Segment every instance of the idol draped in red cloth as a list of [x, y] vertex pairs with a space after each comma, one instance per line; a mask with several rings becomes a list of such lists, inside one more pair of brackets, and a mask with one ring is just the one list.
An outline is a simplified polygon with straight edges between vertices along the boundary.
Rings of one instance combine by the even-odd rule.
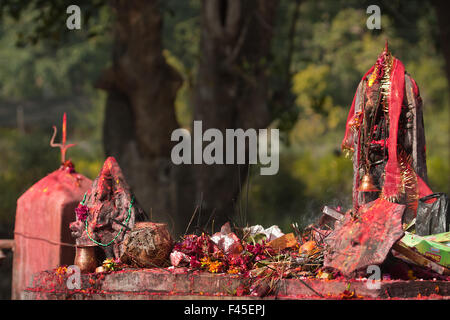
[[408, 208], [404, 218], [411, 219], [415, 217], [418, 199], [432, 193], [431, 189], [427, 186], [427, 174], [425, 148], [425, 140], [422, 110], [422, 102], [416, 82], [405, 70], [403, 63], [392, 55], [386, 43], [385, 49], [379, 56], [376, 62], [363, 77], [357, 88], [347, 120], [345, 135], [342, 144], [343, 151], [353, 155], [354, 174], [353, 187], [353, 212], [357, 212], [360, 206], [379, 197], [392, 202], [406, 204]]

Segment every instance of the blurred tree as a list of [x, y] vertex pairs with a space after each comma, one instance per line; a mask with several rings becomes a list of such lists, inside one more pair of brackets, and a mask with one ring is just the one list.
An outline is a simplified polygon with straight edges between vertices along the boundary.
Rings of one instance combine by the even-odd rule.
[[[432, 189], [448, 191], [448, 141], [448, 123], [441, 121], [448, 113], [448, 86], [443, 72], [445, 41], [440, 41], [438, 19], [432, 3], [415, 0], [405, 3], [399, 0], [365, 1], [352, 0], [282, 1], [278, 3], [270, 1], [195, 0], [185, 1], [77, 1], [82, 9], [82, 30], [73, 32], [64, 27], [69, 0], [35, 0], [31, 1], [5, 0], [0, 3], [1, 17], [23, 22], [8, 30], [0, 29], [2, 47], [11, 47], [11, 34], [16, 33], [19, 47], [34, 43], [33, 50], [2, 50], [0, 56], [5, 62], [0, 67], [0, 94], [20, 102], [25, 98], [33, 102], [40, 97], [60, 99], [63, 94], [69, 101], [88, 93], [87, 105], [96, 110], [79, 110], [80, 135], [86, 140], [74, 153], [85, 170], [93, 175], [102, 160], [97, 147], [92, 148], [87, 140], [99, 140], [103, 114], [105, 121], [103, 137], [105, 153], [116, 156], [145, 208], [157, 219], [170, 220], [169, 215], [177, 220], [176, 227], [183, 229], [197, 205], [202, 202], [202, 219], [208, 218], [214, 208], [223, 218], [234, 211], [232, 203], [245, 179], [246, 168], [200, 168], [170, 165], [170, 134], [174, 128], [191, 126], [192, 119], [202, 119], [205, 127], [264, 127], [271, 123], [285, 131], [283, 152], [280, 159], [288, 169], [280, 173], [282, 178], [256, 177], [250, 187], [250, 206], [262, 216], [294, 215], [296, 211], [299, 219], [307, 213], [319, 210], [325, 193], [341, 204], [345, 203], [343, 180], [348, 168], [337, 152], [348, 108], [360, 77], [370, 66], [388, 37], [394, 51], [418, 82], [424, 102], [430, 178]], [[379, 4], [382, 10], [382, 30], [367, 30], [365, 23], [368, 4]], [[108, 89], [105, 96], [92, 90], [92, 81], [107, 64], [112, 65], [96, 85]], [[113, 45], [96, 45], [100, 34], [115, 41]], [[299, 198], [291, 205], [276, 206], [296, 194]], [[99, 107], [106, 100], [106, 109]]]
[[[112, 3], [117, 16], [115, 37], [116, 41], [113, 66], [100, 81], [99, 87], [109, 90], [105, 121], [104, 141], [106, 153], [114, 156], [118, 159], [143, 206], [150, 209], [154, 218], [167, 219], [167, 214], [176, 220], [175, 232], [182, 233], [197, 205], [201, 202], [203, 215], [199, 216], [198, 225], [203, 226], [212, 210], [216, 212], [215, 222], [219, 224], [225, 222], [233, 212], [233, 198], [237, 196], [245, 175], [243, 169], [241, 181], [234, 166], [174, 166], [170, 159], [171, 144], [170, 140], [171, 132], [179, 126], [176, 120], [174, 105], [177, 92], [181, 85], [181, 76], [164, 59], [162, 45], [162, 18], [158, 1], [116, 1]], [[276, 1], [248, 1], [243, 4], [239, 1], [202, 1], [200, 62], [195, 82], [194, 119], [203, 121], [204, 128], [213, 127], [221, 129], [230, 128], [266, 127], [269, 122], [266, 106], [266, 80], [267, 56], [270, 50], [271, 30]], [[254, 117], [256, 111], [260, 116]]]
[[[216, 209], [218, 220], [224, 222], [233, 210], [232, 198], [236, 196], [243, 180], [239, 181], [235, 169], [226, 166], [216, 175], [212, 175], [203, 168], [196, 170], [188, 166], [175, 167], [170, 161], [170, 137], [173, 130], [179, 127], [174, 106], [177, 93], [183, 80], [178, 71], [165, 60], [171, 54], [163, 51], [163, 16], [171, 8], [158, 1], [115, 1], [108, 2], [114, 14], [113, 33], [114, 41], [111, 67], [104, 72], [95, 86], [108, 92], [105, 113], [103, 138], [105, 153], [117, 158], [136, 193], [138, 198], [154, 217], [166, 220], [168, 215], [176, 220], [177, 232], [183, 231], [194, 209], [193, 197], [205, 193], [204, 201], [205, 211]], [[194, 118], [201, 120], [209, 127], [233, 128], [266, 127], [270, 121], [266, 105], [267, 87], [265, 83], [276, 5], [276, 1], [221, 1], [202, 1], [200, 61], [198, 75], [195, 79], [195, 103]], [[70, 1], [54, 1], [36, 0], [25, 3], [9, 0], [2, 3], [1, 9], [3, 14], [19, 19], [24, 11], [31, 10], [37, 14], [32, 18], [37, 26], [18, 35], [20, 45], [28, 43], [37, 44], [41, 38], [54, 41], [70, 41], [70, 32], [61, 27], [67, 17], [64, 13]], [[102, 1], [84, 1], [78, 4], [82, 9], [83, 28], [87, 28], [90, 38], [96, 10], [108, 3]], [[254, 112], [263, 113], [260, 117], [254, 117]], [[208, 94], [213, 96], [212, 100], [207, 99]], [[186, 65], [186, 59], [180, 59]]]
[[433, 3], [436, 12], [439, 28], [440, 45], [446, 62], [446, 71], [447, 79], [450, 85], [450, 22], [447, 15], [450, 10], [450, 2], [445, 0], [434, 0]]
[[176, 95], [182, 83], [182, 79], [178, 72], [167, 63], [163, 55], [162, 36], [162, 18], [159, 1], [117, 1], [110, 2], [115, 15], [113, 60], [111, 68], [105, 71], [96, 86], [108, 92], [105, 115], [103, 140], [106, 154], [116, 157], [124, 172], [138, 199], [146, 210], [150, 209], [157, 219], [169, 214], [178, 222], [179, 212], [175, 210], [178, 200], [172, 193], [176, 184], [170, 158], [171, 146], [170, 140], [171, 132], [178, 127], [174, 106]]
[[[57, 35], [62, 27], [54, 28], [54, 34], [47, 29], [45, 38], [35, 30], [44, 26], [39, 18], [43, 16], [43, 12], [52, 13], [43, 2], [1, 1], [0, 6], [0, 80], [0, 100], [1, 118], [0, 149], [3, 157], [0, 163], [0, 190], [2, 190], [0, 210], [0, 237], [12, 237], [16, 200], [29, 187], [44, 176], [59, 167], [58, 155], [59, 151], [50, 147], [49, 143], [52, 132], [51, 125], [60, 126], [63, 112], [68, 111], [68, 136], [71, 141], [76, 140], [78, 147], [69, 151], [69, 157], [75, 162], [77, 171], [94, 178], [102, 161], [102, 150], [98, 134], [102, 131], [97, 129], [102, 120], [96, 112], [101, 109], [101, 100], [97, 96], [89, 80], [98, 76], [109, 53], [108, 37], [90, 37], [87, 28], [73, 33], [71, 37]], [[107, 19], [104, 9], [94, 13], [86, 22], [88, 27], [94, 19], [102, 27]], [[58, 12], [58, 21], [65, 25], [65, 7]], [[95, 30], [101, 30], [96, 25]], [[97, 3], [92, 0], [91, 5]]]
[[[277, 0], [244, 1], [228, 0], [203, 0], [201, 14], [201, 42], [200, 59], [195, 87], [194, 102], [194, 120], [202, 120], [203, 130], [214, 128], [221, 130], [224, 135], [227, 128], [241, 128], [245, 130], [252, 128], [266, 128], [272, 121], [268, 106], [268, 76], [267, 72], [270, 62], [271, 41], [273, 33]], [[216, 212], [215, 221], [219, 226], [231, 218], [234, 210], [233, 199], [237, 199], [242, 184], [245, 180], [247, 169], [245, 165], [201, 165], [194, 168], [195, 194], [197, 201], [204, 199], [203, 207], [204, 213], [199, 222], [204, 225], [212, 212]]]

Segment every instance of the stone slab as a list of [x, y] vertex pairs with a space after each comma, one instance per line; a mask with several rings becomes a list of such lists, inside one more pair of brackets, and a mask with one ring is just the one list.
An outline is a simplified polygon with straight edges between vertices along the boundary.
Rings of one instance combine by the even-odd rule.
[[342, 293], [347, 289], [366, 299], [408, 299], [420, 297], [428, 297], [434, 299], [450, 299], [450, 281], [416, 280], [407, 281], [397, 280], [384, 280], [379, 282], [379, 288], [373, 289], [368, 287], [367, 280], [332, 280], [310, 279], [282, 279], [276, 282], [272, 294], [263, 298], [249, 295], [236, 297], [236, 290], [239, 286], [248, 283], [249, 279], [238, 275], [214, 274], [203, 272], [188, 272], [182, 269], [169, 270], [165, 269], [129, 269], [116, 272], [96, 274], [82, 274], [81, 279], [81, 288], [72, 290], [67, 289], [67, 276], [58, 275], [53, 271], [45, 271], [35, 274], [31, 282], [33, 284], [22, 292], [21, 298], [26, 300], [35, 299], [53, 300], [58, 299], [95, 300], [151, 300], [168, 299], [172, 300], [211, 299], [339, 299]]

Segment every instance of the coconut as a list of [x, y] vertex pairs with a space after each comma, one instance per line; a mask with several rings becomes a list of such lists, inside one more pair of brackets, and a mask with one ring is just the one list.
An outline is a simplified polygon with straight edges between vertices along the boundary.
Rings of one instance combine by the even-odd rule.
[[141, 268], [162, 267], [170, 265], [169, 260], [169, 256], [172, 250], [174, 243], [166, 224], [162, 223], [144, 222], [138, 222], [131, 231], [127, 233], [122, 244], [121, 250], [122, 254], [120, 258], [121, 262], [132, 266]]

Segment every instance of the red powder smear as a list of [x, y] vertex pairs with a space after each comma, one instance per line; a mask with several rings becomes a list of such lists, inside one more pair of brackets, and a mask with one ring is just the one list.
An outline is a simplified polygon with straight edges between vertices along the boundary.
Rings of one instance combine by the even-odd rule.
[[[91, 287], [78, 290], [67, 290], [65, 283], [67, 276], [54, 273], [55, 269], [53, 272], [43, 272], [36, 277], [34, 283], [35, 287], [26, 289], [25, 291], [46, 293], [54, 295], [63, 294], [68, 298], [74, 294], [78, 293], [89, 297], [96, 294], [101, 295], [115, 295], [144, 296], [153, 297], [176, 296], [184, 296], [188, 295], [194, 297], [202, 296], [217, 297], [221, 296], [225, 297], [233, 295], [222, 292], [211, 293], [183, 292], [176, 292], [175, 281], [172, 291], [160, 291], [158, 292], [147, 290], [136, 292], [132, 291], [100, 290], [101, 284], [105, 277], [106, 273], [83, 275], [83, 283], [87, 280]], [[349, 290], [346, 294], [325, 294], [321, 297], [313, 294], [284, 295], [280, 294], [267, 296], [265, 299], [286, 299], [295, 300], [301, 299], [320, 300], [341, 300], [345, 298], [353, 300], [424, 300], [449, 299], [449, 297], [439, 295], [434, 293], [424, 296], [420, 295], [410, 298], [394, 298], [368, 297], [360, 296], [357, 291], [352, 295]], [[150, 269], [129, 269], [110, 273], [117, 274], [124, 273], [141, 272], [159, 274], [163, 275], [169, 273], [166, 271], [174, 271], [174, 274], [181, 274], [187, 270], [187, 268], [171, 269], [164, 271], [158, 268]], [[217, 274], [213, 275], [209, 273], [194, 271], [189, 278], [192, 288], [195, 280], [194, 273], [198, 275], [205, 274], [215, 278], [229, 277], [228, 282], [231, 286], [232, 280], [240, 277], [235, 275], [231, 276], [226, 274]], [[311, 284], [315, 283], [319, 285], [322, 281], [339, 283], [340, 282], [351, 283], [364, 282], [366, 279], [346, 279], [345, 281], [337, 280], [328, 280], [314, 279]], [[382, 283], [401, 283], [406, 281], [396, 280], [387, 280]], [[247, 294], [242, 294], [241, 297], [250, 297], [253, 299], [264, 299], [251, 296]], [[435, 290], [438, 294], [439, 289], [437, 285]]]
[[60, 242], [75, 243], [70, 234], [69, 223], [75, 220], [74, 210], [91, 184], [91, 180], [78, 173], [70, 173], [62, 168], [51, 173], [36, 183], [21, 196], [17, 202], [15, 229], [15, 242], [13, 291], [17, 293], [25, 289], [32, 275], [43, 270], [51, 269], [63, 264], [72, 264], [74, 257], [74, 248], [64, 245]]
[[356, 218], [347, 213], [343, 224], [335, 229], [327, 239], [331, 249], [329, 254], [325, 255], [324, 266], [336, 269], [346, 275], [350, 274], [354, 271], [365, 267], [369, 265], [379, 265], [384, 261], [392, 246], [404, 234], [401, 222], [405, 206], [392, 203], [380, 198], [365, 205], [358, 210]]

